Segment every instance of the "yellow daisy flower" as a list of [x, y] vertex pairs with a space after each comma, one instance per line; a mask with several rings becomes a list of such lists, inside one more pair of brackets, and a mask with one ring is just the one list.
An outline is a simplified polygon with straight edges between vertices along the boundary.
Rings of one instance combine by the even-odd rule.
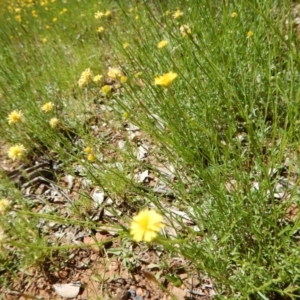
[[126, 83], [127, 81], [127, 77], [125, 76], [121, 76], [120, 80], [122, 83]]
[[236, 12], [232, 12], [231, 15], [232, 18], [236, 18], [237, 17], [237, 13]]
[[14, 161], [23, 157], [26, 151], [26, 148], [21, 144], [17, 144], [9, 148], [8, 153], [8, 157]]
[[189, 26], [187, 25], [182, 25], [180, 28], [181, 35], [184, 37], [190, 36], [191, 34], [191, 30]]
[[8, 123], [10, 124], [14, 124], [20, 121], [23, 115], [22, 111], [15, 110], [13, 111], [8, 115], [7, 120], [8, 118]]
[[158, 47], [160, 49], [165, 47], [168, 43], [168, 41], [164, 40], [160, 41], [157, 45], [157, 49]]
[[45, 112], [49, 112], [49, 111], [53, 110], [54, 106], [54, 103], [52, 102], [48, 102], [44, 104], [41, 108], [41, 110]]
[[91, 79], [93, 75], [92, 70], [91, 72], [90, 68], [88, 68], [84, 71], [83, 71], [78, 82], [79, 87], [81, 88], [87, 85]]
[[254, 32], [250, 30], [249, 32], [248, 30], [247, 37], [248, 38], [252, 37], [254, 33], [252, 33]]
[[99, 11], [97, 11], [94, 16], [95, 16], [96, 19], [101, 19], [104, 15], [104, 13]]
[[100, 26], [101, 27], [98, 27], [97, 31], [98, 33], [102, 33], [104, 31], [104, 27]]
[[94, 76], [92, 80], [94, 80], [92, 81], [96, 83], [100, 81], [101, 81], [101, 80], [103, 76], [101, 75], [97, 75], [95, 76]]
[[89, 146], [87, 146], [84, 150], [86, 154], [88, 154], [92, 153], [92, 148]]
[[107, 17], [111, 16], [111, 11], [109, 10], [107, 10], [104, 15]]
[[94, 154], [90, 153], [89, 155], [88, 153], [87, 160], [93, 162], [91, 161], [95, 161], [95, 157]]
[[0, 215], [4, 215], [7, 210], [8, 210], [11, 205], [11, 201], [10, 201], [6, 199], [1, 199], [0, 202]]
[[102, 93], [106, 96], [110, 94], [112, 89], [113, 88], [109, 85], [104, 85], [101, 89]]
[[122, 73], [120, 69], [118, 68], [109, 68], [108, 73], [108, 77], [112, 78], [110, 79], [115, 79], [122, 76]]
[[58, 126], [59, 120], [58, 118], [54, 117], [50, 119], [49, 122], [49, 123], [52, 128], [56, 128]]
[[137, 242], [143, 241], [150, 242], [157, 237], [159, 230], [165, 226], [162, 222], [162, 216], [159, 214], [154, 210], [150, 210], [146, 209], [147, 210], [140, 211], [133, 219], [131, 223], [130, 230], [130, 234], [132, 235], [132, 239]]
[[178, 74], [171, 71], [171, 72], [165, 74], [161, 76], [155, 78], [154, 83], [156, 85], [158, 85], [166, 88], [170, 86], [173, 81], [178, 77]]
[[178, 10], [173, 14], [173, 18], [176, 18], [174, 19], [181, 17], [183, 14], [184, 13], [179, 10]]

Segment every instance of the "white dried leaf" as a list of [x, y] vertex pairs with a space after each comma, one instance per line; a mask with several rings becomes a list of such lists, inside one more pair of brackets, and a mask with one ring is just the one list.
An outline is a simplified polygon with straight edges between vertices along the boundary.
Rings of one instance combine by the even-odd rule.
[[58, 295], [65, 298], [75, 298], [79, 294], [81, 283], [79, 282], [73, 282], [75, 283], [63, 284], [56, 284], [52, 285], [53, 288]]
[[91, 198], [95, 201], [95, 205], [101, 205], [103, 202], [105, 197], [105, 193], [102, 191], [98, 189], [95, 189], [92, 193]]
[[140, 183], [145, 181], [145, 179], [147, 179], [149, 175], [149, 171], [147, 170], [143, 172], [135, 175], [134, 177], [135, 181]]
[[119, 150], [120, 148], [121, 150], [125, 147], [126, 141], [122, 140], [119, 140], [118, 143]]
[[146, 145], [142, 145], [138, 147], [137, 159], [141, 161], [142, 160], [143, 160], [147, 157], [148, 153], [148, 147]]
[[139, 127], [131, 123], [128, 123], [127, 127], [126, 128], [127, 131], [138, 131], [141, 129]]

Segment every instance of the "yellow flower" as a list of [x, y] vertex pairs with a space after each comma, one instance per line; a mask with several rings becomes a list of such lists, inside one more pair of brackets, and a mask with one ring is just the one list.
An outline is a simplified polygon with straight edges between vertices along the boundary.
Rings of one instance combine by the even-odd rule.
[[43, 38], [42, 41], [44, 43], [46, 43], [48, 41], [47, 38]]
[[101, 19], [104, 15], [105, 14], [99, 11], [97, 11], [94, 16], [95, 16], [96, 19]]
[[120, 80], [122, 83], [126, 83], [127, 81], [127, 77], [125, 76], [121, 76]]
[[101, 75], [97, 75], [93, 77], [93, 82], [96, 82], [94, 83], [101, 81], [101, 80], [103, 76]]
[[63, 14], [67, 12], [67, 8], [63, 8], [63, 9], [58, 13]]
[[33, 17], [37, 17], [37, 12], [35, 10], [31, 10], [33, 11], [31, 12]]
[[48, 29], [51, 27], [48, 25], [46, 25], [45, 28]]
[[174, 19], [178, 18], [184, 14], [179, 10], [178, 10], [173, 14], [173, 18], [176, 18]]
[[90, 146], [87, 146], [84, 150], [86, 154], [91, 154], [92, 152], [92, 150]]
[[169, 87], [173, 81], [173, 80], [177, 78], [178, 74], [171, 71], [171, 72], [165, 74], [161, 76], [155, 78], [154, 84], [157, 85], [164, 87]]
[[129, 47], [129, 43], [125, 42], [127, 43], [123, 43], [123, 48], [125, 49]]
[[102, 92], [105, 96], [110, 94], [111, 92], [112, 87], [109, 85], [104, 85], [101, 89]]
[[54, 117], [50, 119], [49, 122], [49, 123], [52, 128], [56, 128], [59, 122], [58, 118]]
[[26, 151], [26, 148], [21, 144], [17, 144], [9, 148], [8, 153], [8, 157], [14, 161], [23, 157]]
[[109, 17], [111, 15], [111, 11], [109, 10], [107, 10], [104, 15], [107, 17]]
[[104, 31], [104, 27], [100, 26], [101, 27], [98, 27], [97, 31], [98, 33], [102, 33]]
[[8, 115], [7, 120], [8, 118], [8, 123], [11, 124], [13, 124], [19, 122], [23, 115], [22, 111], [15, 110], [13, 111]]
[[53, 22], [57, 22], [57, 18], [55, 16], [52, 20]]
[[123, 118], [126, 119], [130, 118], [129, 117], [129, 113], [125, 111], [123, 114]]
[[21, 15], [16, 15], [15, 17], [16, 21], [21, 22], [22, 20], [22, 19]]
[[159, 214], [154, 210], [150, 210], [146, 209], [146, 210], [141, 211], [137, 214], [139, 215], [134, 216], [130, 227], [130, 234], [132, 235], [132, 239], [137, 242], [139, 242], [143, 240], [147, 242], [150, 242], [157, 237], [158, 233], [163, 226], [164, 228], [164, 224], [162, 222], [162, 216]]
[[90, 69], [89, 67], [88, 69], [87, 69], [83, 72], [82, 73], [80, 78], [78, 82], [78, 84], [80, 88], [86, 86], [91, 79], [92, 75], [93, 75], [91, 70]]
[[1, 199], [0, 202], [0, 215], [4, 215], [7, 210], [8, 210], [11, 205], [11, 201], [10, 201], [6, 199]]
[[139, 20], [139, 15], [136, 15], [135, 18], [137, 20]]
[[164, 40], [160, 41], [157, 45], [157, 48], [160, 48], [158, 49], [163, 48], [168, 44], [168, 41]]
[[95, 161], [95, 156], [91, 153], [89, 154], [88, 155], [87, 160], [93, 162], [91, 161]]
[[122, 76], [122, 73], [120, 69], [118, 68], [109, 68], [108, 75], [111, 79], [115, 79]]
[[183, 25], [180, 27], [180, 31], [183, 37], [187, 37], [187, 36], [191, 35], [191, 30], [189, 26], [187, 25]]
[[252, 33], [254, 32], [250, 30], [249, 32], [248, 30], [247, 37], [248, 38], [252, 37], [254, 33]]
[[237, 13], [236, 12], [232, 12], [231, 16], [232, 18], [236, 18], [237, 17]]
[[45, 112], [49, 112], [49, 111], [53, 110], [54, 106], [54, 103], [52, 102], [48, 102], [44, 104], [41, 108], [41, 110]]

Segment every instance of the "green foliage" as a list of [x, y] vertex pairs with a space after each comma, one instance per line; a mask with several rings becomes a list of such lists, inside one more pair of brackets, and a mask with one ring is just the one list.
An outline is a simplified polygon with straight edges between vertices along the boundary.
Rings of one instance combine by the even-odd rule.
[[[80, 167], [79, 175], [89, 181], [89, 187], [97, 186], [115, 201], [127, 200], [123, 215], [119, 216], [113, 207], [110, 212], [127, 224], [131, 213], [153, 204], [176, 229], [176, 236], [167, 233], [157, 239], [168, 254], [187, 258], [194, 269], [213, 278], [218, 290], [218, 299], [273, 299], [277, 294], [294, 299], [299, 297], [299, 215], [292, 219], [285, 217], [288, 209], [299, 202], [298, 160], [299, 118], [299, 39], [294, 28], [290, 3], [281, 1], [156, 1], [132, 3], [122, 1], [112, 4], [80, 0], [63, 3], [25, 5], [15, 2], [11, 9], [5, 1], [1, 4], [2, 14], [9, 14], [0, 23], [0, 100], [2, 105], [0, 123], [1, 135], [9, 145], [21, 143], [28, 149], [27, 162], [40, 154], [61, 161], [65, 171], [75, 174], [74, 165]], [[63, 253], [68, 246], [45, 239], [48, 233], [37, 230], [40, 213], [31, 211], [34, 205], [17, 194], [16, 188], [7, 183], [0, 184], [0, 192], [3, 197], [12, 199], [19, 206], [1, 220], [1, 226], [8, 236], [8, 244], [15, 248], [21, 264], [27, 266], [51, 256], [54, 249]], [[71, 206], [71, 218], [63, 219], [57, 210], [41, 216], [46, 219], [94, 229], [98, 226], [87, 214], [93, 210], [93, 204], [82, 190], [77, 202]], [[110, 134], [123, 133], [128, 122], [139, 126], [151, 144], [151, 160], [137, 160], [136, 150], [139, 146], [139, 140], [128, 138], [123, 149], [110, 140]], [[135, 169], [152, 171], [172, 192], [172, 200], [157, 194], [148, 186], [135, 180]], [[166, 88], [155, 83], [155, 78], [173, 71], [179, 76]], [[7, 115], [15, 109], [23, 111], [25, 119], [15, 124], [8, 124]], [[194, 223], [192, 227], [170, 213], [170, 208], [185, 212]], [[158, 162], [173, 170], [173, 177], [161, 174]], [[282, 181], [286, 182], [284, 196], [278, 197], [277, 186]], [[125, 78], [109, 76], [110, 68], [117, 68]], [[175, 285], [181, 285], [176, 274], [169, 274], [166, 278]], [[47, 102], [54, 102], [53, 111], [45, 112], [40, 109]], [[127, 248], [128, 232], [120, 225], [120, 238], [124, 239]], [[88, 77], [88, 67], [93, 75], [104, 75], [98, 83]], [[12, 269], [0, 255], [0, 269]], [[95, 19], [95, 12], [109, 10], [110, 14]], [[58, 127], [52, 128], [48, 122], [54, 117], [59, 120]], [[126, 248], [124, 264], [129, 265], [131, 255]], [[112, 93], [106, 93], [101, 88], [106, 85], [112, 86]], [[161, 40], [167, 41], [166, 47], [156, 47]], [[81, 75], [85, 81], [81, 89], [78, 84]], [[29, 229], [24, 233], [24, 223]]]

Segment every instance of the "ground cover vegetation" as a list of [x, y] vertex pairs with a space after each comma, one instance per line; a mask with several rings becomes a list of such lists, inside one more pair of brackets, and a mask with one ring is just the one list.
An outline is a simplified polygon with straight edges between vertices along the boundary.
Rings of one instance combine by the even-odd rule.
[[[89, 288], [83, 284], [74, 296], [78, 299], [140, 299], [133, 294], [119, 295], [120, 290], [108, 285], [120, 275], [110, 264], [116, 263], [127, 281], [135, 273], [135, 287], [143, 278], [161, 292], [144, 294], [141, 288], [139, 297], [151, 299], [184, 299], [184, 295], [196, 299], [296, 299], [300, 297], [299, 202], [299, 63], [298, 4], [290, 1], [259, 0], [239, 1], [177, 1], [3, 0], [0, 5], [0, 123], [1, 145], [0, 220], [0, 299], [20, 298], [51, 299], [59, 292], [57, 284], [82, 281], [85, 275], [98, 284], [92, 294], [84, 294]], [[101, 262], [101, 269], [94, 267]]]

